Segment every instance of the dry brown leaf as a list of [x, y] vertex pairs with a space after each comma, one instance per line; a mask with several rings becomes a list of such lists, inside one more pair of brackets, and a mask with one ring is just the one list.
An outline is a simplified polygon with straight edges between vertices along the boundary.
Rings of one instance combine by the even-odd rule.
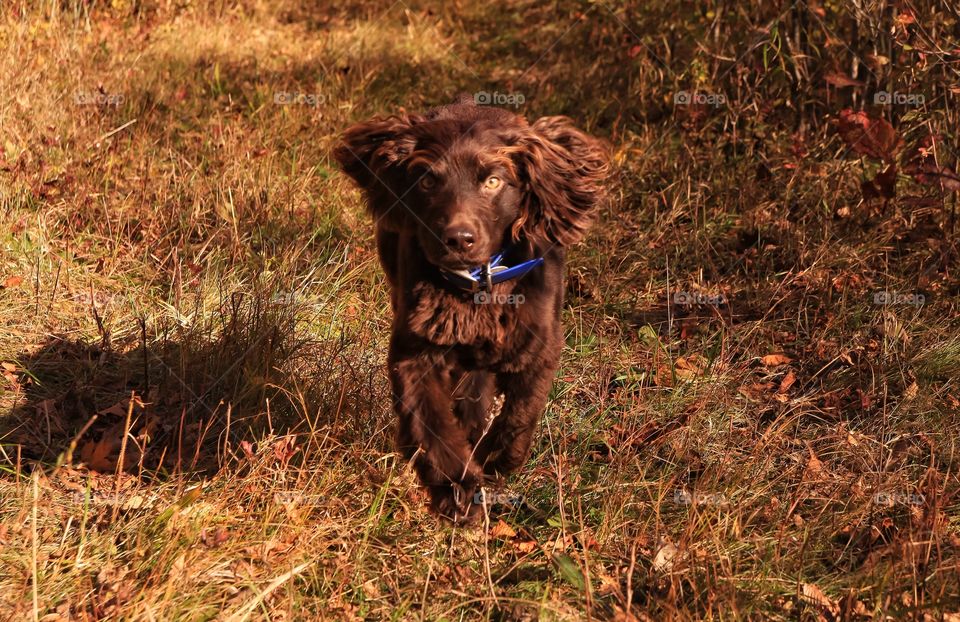
[[125, 500], [121, 503], [121, 509], [139, 509], [148, 505], [147, 500], [143, 497], [139, 495], [135, 495]]
[[792, 387], [796, 380], [796, 375], [791, 369], [783, 379], [780, 384], [779, 389], [779, 393], [784, 394]]
[[793, 359], [783, 353], [772, 353], [762, 357], [761, 361], [764, 366], [771, 367], [791, 363]]
[[3, 284], [3, 288], [11, 288], [19, 286], [23, 282], [23, 278], [18, 276], [9, 276], [4, 280]]
[[662, 541], [656, 553], [652, 563], [654, 570], [663, 571], [668, 571], [673, 567], [675, 559], [678, 553], [678, 549], [675, 545], [668, 541]]
[[168, 581], [171, 580], [175, 581], [181, 577], [185, 572], [187, 567], [186, 554], [185, 551], [177, 557], [171, 565], [168, 577]]
[[917, 396], [919, 392], [919, 388], [916, 382], [912, 382], [904, 391], [904, 397], [908, 400], [912, 400]]
[[523, 541], [515, 543], [515, 547], [518, 552], [527, 554], [533, 552], [537, 547], [537, 542], [530, 540], [532, 541]]
[[863, 82], [854, 79], [844, 74], [838, 73], [830, 73], [825, 76], [825, 81], [831, 85], [839, 88], [855, 86], [859, 87], [864, 86]]
[[894, 162], [902, 144], [902, 138], [888, 121], [880, 117], [871, 117], [865, 112], [846, 109], [841, 112], [837, 121], [837, 128], [842, 138], [849, 148], [860, 154], [890, 163]]
[[215, 548], [218, 547], [229, 539], [229, 532], [224, 526], [220, 526], [215, 529], [207, 529], [205, 528], [201, 531], [200, 538], [204, 545], [211, 548]]
[[299, 448], [296, 448], [296, 438], [289, 436], [280, 439], [274, 443], [274, 455], [277, 460], [284, 463], [288, 462], [297, 452]]
[[816, 476], [823, 470], [823, 464], [816, 455], [811, 445], [807, 442], [807, 448], [809, 453], [809, 457], [807, 462], [805, 475], [810, 476]]
[[512, 527], [502, 520], [498, 520], [496, 524], [490, 529], [489, 535], [495, 538], [508, 539], [516, 536], [516, 532]]
[[125, 422], [121, 421], [103, 432], [100, 439], [96, 441], [88, 441], [82, 445], [80, 455], [81, 459], [91, 470], [103, 472], [115, 471], [119, 455], [112, 457], [115, 452], [119, 454], [125, 427]]
[[836, 602], [831, 599], [815, 584], [803, 583], [801, 589], [801, 595], [804, 601], [828, 610], [831, 614], [836, 615], [839, 611], [839, 607]]
[[81, 459], [91, 470], [105, 472], [114, 471], [116, 463], [109, 458], [114, 449], [114, 443], [108, 438], [104, 437], [97, 441], [88, 441], [82, 445], [80, 455]]
[[749, 385], [743, 385], [737, 390], [740, 394], [749, 399], [758, 401], [766, 399], [767, 395], [770, 391], [774, 390], [775, 386], [773, 383], [753, 383]]

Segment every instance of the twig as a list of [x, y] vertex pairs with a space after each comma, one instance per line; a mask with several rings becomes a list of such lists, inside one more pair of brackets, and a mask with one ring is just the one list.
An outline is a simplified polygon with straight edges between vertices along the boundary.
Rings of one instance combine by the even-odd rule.
[[37, 568], [38, 548], [37, 510], [38, 506], [38, 489], [39, 469], [33, 470], [33, 477], [32, 530], [32, 558], [31, 562], [32, 584], [32, 592], [33, 618], [34, 622], [39, 622], [38, 585], [38, 572]]
[[122, 479], [120, 475], [123, 469], [132, 413], [136, 397], [135, 392], [131, 392], [131, 396], [125, 421], [124, 430], [121, 442], [121, 447], [115, 474], [116, 479], [114, 500], [111, 521], [113, 524], [116, 520], [120, 504], [119, 501], [120, 490]]
[[144, 317], [140, 316], [138, 319], [141, 331], [141, 341], [143, 356], [143, 364], [144, 380], [143, 393], [146, 397], [146, 400], [149, 401], [150, 381], [149, 360], [147, 350], [147, 340], [146, 321]]
[[485, 534], [484, 549], [484, 565], [491, 596], [495, 605], [499, 606], [498, 598], [496, 592], [494, 583], [492, 578], [492, 574], [490, 562], [489, 547], [490, 536], [489, 535], [489, 510], [487, 502], [486, 494], [482, 494], [482, 505], [484, 516], [484, 530]]
[[96, 142], [97, 145], [107, 139], [115, 135], [128, 127], [129, 127], [137, 122], [137, 119], [132, 119], [132, 120], [112, 130], [98, 138]]
[[250, 615], [270, 594], [281, 586], [290, 579], [300, 573], [314, 563], [313, 561], [308, 561], [275, 578], [266, 588], [266, 589], [232, 615], [226, 618], [226, 622], [244, 622]]

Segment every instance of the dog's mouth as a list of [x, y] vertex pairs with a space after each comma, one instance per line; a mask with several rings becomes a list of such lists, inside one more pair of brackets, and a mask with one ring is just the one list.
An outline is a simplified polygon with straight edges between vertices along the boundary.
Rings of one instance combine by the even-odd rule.
[[468, 258], [466, 259], [457, 255], [447, 255], [435, 261], [431, 258], [431, 263], [442, 269], [453, 272], [464, 271], [468, 271], [483, 265], [491, 260], [489, 257], [485, 257], [473, 259]]
[[450, 250], [440, 245], [434, 234], [420, 235], [421, 246], [428, 261], [435, 266], [448, 271], [455, 271], [470, 270], [483, 265], [488, 262], [496, 251], [482, 252], [463, 253]]

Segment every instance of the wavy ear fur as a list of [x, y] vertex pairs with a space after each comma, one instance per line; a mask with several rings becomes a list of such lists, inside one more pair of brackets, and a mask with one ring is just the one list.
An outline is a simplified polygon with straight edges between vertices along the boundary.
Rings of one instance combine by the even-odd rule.
[[579, 241], [585, 233], [606, 193], [606, 185], [609, 175], [609, 156], [604, 143], [576, 129], [569, 118], [555, 116], [541, 118], [524, 130], [517, 146], [523, 180], [527, 186], [520, 219], [514, 227], [515, 238], [522, 232], [534, 241], [569, 246]]
[[368, 209], [379, 224], [390, 230], [398, 231], [404, 228], [408, 212], [399, 202], [409, 188], [404, 187], [405, 170], [402, 164], [415, 147], [415, 141], [407, 132], [422, 118], [414, 116], [393, 116], [385, 118], [376, 118], [352, 126], [344, 134], [332, 154], [345, 173], [353, 179], [366, 193]]

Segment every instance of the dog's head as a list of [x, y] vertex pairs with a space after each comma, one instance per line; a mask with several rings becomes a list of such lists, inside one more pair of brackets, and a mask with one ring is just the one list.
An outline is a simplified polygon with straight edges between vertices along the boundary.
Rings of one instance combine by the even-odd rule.
[[540, 246], [573, 244], [582, 237], [603, 194], [609, 164], [603, 143], [576, 129], [566, 117], [544, 117], [532, 124], [507, 110], [475, 105], [472, 100], [463, 100], [425, 114], [376, 118], [349, 128], [333, 154], [345, 172], [365, 190], [370, 211], [378, 225], [394, 231], [415, 231], [424, 252], [431, 263], [453, 270], [484, 263], [510, 239], [525, 237]]

